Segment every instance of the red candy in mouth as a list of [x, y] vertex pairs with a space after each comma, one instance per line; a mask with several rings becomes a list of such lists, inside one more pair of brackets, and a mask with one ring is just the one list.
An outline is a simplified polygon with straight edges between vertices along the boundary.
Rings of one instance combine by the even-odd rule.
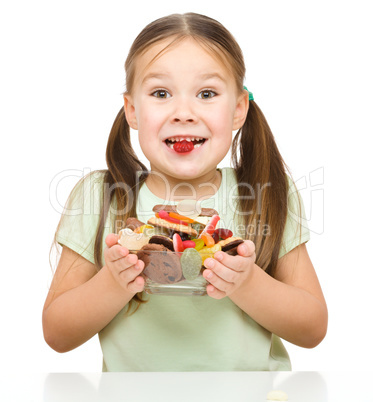
[[173, 145], [173, 149], [177, 152], [180, 153], [184, 153], [192, 151], [194, 149], [194, 145], [192, 141], [182, 140], [184, 141], [177, 142]]

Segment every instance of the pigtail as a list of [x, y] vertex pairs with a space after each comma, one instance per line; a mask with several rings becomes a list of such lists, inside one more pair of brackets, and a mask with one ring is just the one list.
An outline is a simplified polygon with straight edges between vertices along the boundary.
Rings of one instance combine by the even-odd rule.
[[262, 112], [254, 101], [250, 101], [250, 106], [244, 125], [237, 133], [233, 140], [232, 147], [232, 163], [236, 173], [238, 187], [239, 201], [238, 210], [242, 217], [246, 230], [246, 239], [252, 240], [255, 244], [256, 248], [257, 264], [273, 276], [277, 263], [286, 221], [287, 211], [287, 200], [288, 184], [285, 169], [285, 164], [276, 145], [274, 137]]
[[[137, 157], [131, 145], [130, 128], [126, 119], [124, 108], [122, 107], [116, 117], [109, 136], [106, 152], [106, 160], [108, 168], [105, 172], [103, 181], [102, 204], [99, 221], [96, 234], [94, 249], [95, 263], [99, 270], [103, 266], [102, 255], [102, 249], [103, 235], [106, 221], [111, 207], [116, 209], [114, 224], [114, 229], [117, 233], [123, 227], [125, 222], [128, 217], [137, 217], [136, 208], [138, 193], [141, 186], [147, 177], [148, 171], [146, 167]], [[141, 303], [143, 301], [139, 295], [135, 295], [133, 299]]]

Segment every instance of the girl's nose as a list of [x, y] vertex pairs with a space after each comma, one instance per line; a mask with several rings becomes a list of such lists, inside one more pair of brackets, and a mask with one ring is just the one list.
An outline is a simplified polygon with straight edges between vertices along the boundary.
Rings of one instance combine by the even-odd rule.
[[172, 122], [177, 123], [193, 123], [197, 122], [197, 117], [190, 102], [186, 100], [181, 100], [181, 99], [176, 102], [175, 103], [175, 109], [172, 114], [171, 119]]
[[181, 117], [176, 117], [176, 115], [173, 119], [174, 122], [188, 123], [188, 122], [190, 123], [195, 122], [193, 121], [196, 120], [191, 117], [188, 118], [180, 116]]

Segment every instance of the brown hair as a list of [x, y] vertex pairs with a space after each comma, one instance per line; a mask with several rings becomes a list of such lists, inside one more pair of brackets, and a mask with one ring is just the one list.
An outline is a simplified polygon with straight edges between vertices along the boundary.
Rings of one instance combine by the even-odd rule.
[[[256, 263], [269, 274], [274, 276], [287, 216], [287, 206], [288, 184], [284, 162], [280, 154], [269, 126], [263, 114], [254, 101], [250, 101], [249, 111], [243, 127], [237, 132], [232, 145], [232, 161], [236, 174], [240, 199], [239, 210], [250, 214], [243, 215], [245, 228], [254, 228], [254, 233], [247, 231], [246, 238], [254, 242], [256, 250]], [[249, 184], [256, 187], [266, 188], [261, 197], [250, 197], [250, 188], [241, 184]], [[270, 227], [270, 235], [265, 235], [264, 225]]]
[[[255, 102], [251, 100], [246, 120], [242, 128], [237, 132], [232, 145], [232, 162], [236, 173], [240, 199], [238, 208], [246, 228], [259, 227], [254, 233], [246, 232], [245, 237], [252, 240], [256, 245], [257, 264], [273, 276], [276, 267], [287, 214], [287, 198], [288, 186], [284, 163], [275, 142], [274, 138], [263, 114]], [[158, 19], [146, 26], [134, 41], [125, 63], [127, 93], [131, 93], [135, 76], [136, 59], [154, 44], [166, 39], [174, 38], [169, 46], [187, 37], [192, 37], [217, 56], [229, 63], [230, 69], [234, 75], [238, 93], [242, 93], [245, 74], [245, 65], [241, 49], [232, 35], [222, 24], [206, 16], [193, 13], [175, 14]], [[139, 189], [147, 177], [147, 169], [137, 158], [130, 144], [130, 130], [122, 106], [113, 124], [107, 144], [106, 157], [108, 168], [104, 175], [104, 183], [103, 200], [110, 200], [103, 203], [94, 248], [95, 262], [98, 268], [102, 267], [102, 246], [104, 227], [111, 202], [116, 200], [118, 213], [115, 219], [125, 221], [128, 216], [136, 216], [136, 202]], [[250, 197], [248, 187], [239, 183], [244, 183], [265, 189], [261, 199]], [[270, 236], [265, 236], [260, 228], [264, 225], [270, 226]], [[137, 294], [132, 300], [142, 303], [141, 295]], [[116, 191], [110, 191], [114, 186]]]

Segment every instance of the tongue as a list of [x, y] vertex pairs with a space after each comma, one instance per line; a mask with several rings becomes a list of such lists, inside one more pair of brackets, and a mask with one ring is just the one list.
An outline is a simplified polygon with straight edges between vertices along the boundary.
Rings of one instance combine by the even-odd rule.
[[182, 140], [184, 141], [176, 142], [173, 147], [173, 148], [176, 152], [181, 153], [189, 152], [193, 150], [194, 149], [194, 145], [193, 142], [185, 140]]

